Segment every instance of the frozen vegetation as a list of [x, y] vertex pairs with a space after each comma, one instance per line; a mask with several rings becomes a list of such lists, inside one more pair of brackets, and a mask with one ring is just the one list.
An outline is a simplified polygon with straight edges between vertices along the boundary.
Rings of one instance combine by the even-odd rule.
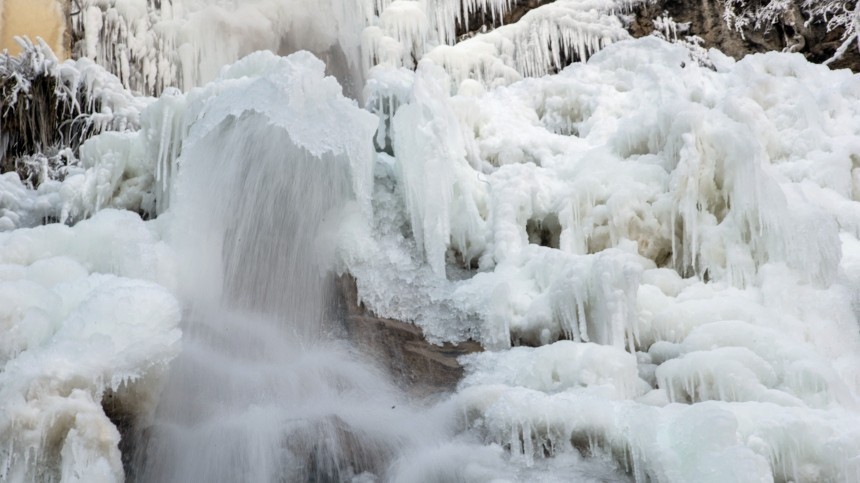
[[[3, 123], [0, 129], [0, 217], [0, 230], [30, 226], [48, 221], [75, 222], [108, 205], [126, 209], [152, 211], [152, 199], [142, 200], [140, 187], [152, 178], [152, 168], [140, 164], [140, 157], [104, 153], [100, 146], [139, 128], [140, 110], [153, 99], [136, 97], [126, 90], [117, 78], [89, 59], [60, 62], [47, 45], [21, 40], [23, 51], [19, 56], [0, 55], [0, 93]], [[90, 139], [93, 135], [108, 132], [103, 138]]]
[[[0, 475], [3, 481], [122, 481], [120, 434], [103, 409], [112, 400], [152, 435], [137, 473], [143, 480], [329, 478], [345, 481], [535, 481], [780, 482], [859, 481], [860, 473], [860, 75], [807, 62], [799, 53], [768, 53], [735, 60], [691, 41], [670, 43], [656, 36], [632, 40], [624, 27], [635, 1], [561, 0], [533, 9], [515, 23], [459, 36], [476, 13], [502, 19], [516, 4], [502, 0], [248, 1], [165, 0], [157, 10], [144, 0], [85, 0], [77, 25], [89, 58], [60, 63], [39, 45], [0, 68], [23, 73], [12, 90], [18, 102], [46, 103], [32, 88], [33, 71], [52, 78], [50, 97], [75, 113], [62, 170], [44, 161], [41, 177], [23, 179], [17, 171], [0, 175]], [[411, 403], [339, 343], [332, 343], [325, 315], [327, 268], [355, 275], [362, 302], [378, 315], [416, 323], [432, 343], [477, 340], [487, 351], [461, 358], [467, 373], [456, 392], [430, 404]], [[23, 127], [39, 120], [6, 99], [0, 146], [26, 130], [8, 128], [7, 115]], [[736, 10], [735, 27], [787, 13], [773, 9]], [[856, 11], [847, 8], [831, 17], [846, 29], [845, 44], [856, 42]], [[326, 71], [359, 88], [350, 100]], [[676, 40], [670, 18], [660, 36]], [[805, 2], [803, 7], [827, 12], [824, 2]]]
[[803, 37], [798, 34], [807, 24], [817, 21], [825, 22], [827, 30], [839, 30], [841, 34], [841, 44], [835, 53], [835, 58], [843, 55], [848, 48], [860, 47], [860, 40], [858, 36], [860, 24], [860, 5], [856, 2], [846, 2], [831, 0], [805, 0], [801, 2], [796, 0], [755, 0], [751, 1], [739, 0], [729, 0], [724, 3], [723, 18], [729, 26], [740, 32], [768, 30], [777, 25], [783, 25], [787, 27], [785, 35], [795, 41], [789, 48], [790, 52], [802, 48]]

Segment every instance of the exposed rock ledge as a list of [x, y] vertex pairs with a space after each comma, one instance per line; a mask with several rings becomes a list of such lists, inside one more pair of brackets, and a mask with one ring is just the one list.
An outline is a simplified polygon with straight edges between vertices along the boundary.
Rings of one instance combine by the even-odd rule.
[[425, 340], [421, 328], [411, 323], [378, 317], [358, 301], [355, 279], [348, 274], [341, 277], [338, 283], [339, 299], [341, 303], [341, 319], [349, 339], [361, 350], [390, 372], [395, 381], [415, 396], [424, 396], [453, 390], [463, 375], [463, 370], [457, 360], [459, 356], [484, 350], [477, 342], [437, 345], [431, 344]]
[[[646, 3], [637, 8], [634, 19], [629, 28], [632, 35], [638, 37], [649, 35], [657, 29], [653, 21], [665, 14], [677, 22], [689, 24], [689, 30], [682, 35], [694, 35], [703, 39], [705, 48], [717, 48], [729, 56], [739, 59], [748, 54], [772, 51], [788, 51], [801, 53], [811, 62], [821, 63], [831, 58], [842, 43], [843, 28], [828, 30], [825, 20], [817, 18], [810, 19], [799, 7], [800, 2], [794, 2], [780, 20], [766, 29], [745, 29], [743, 34], [731, 28], [722, 18], [725, 7], [724, 0], [655, 0]], [[854, 46], [847, 50], [843, 56], [830, 64], [833, 69], [847, 68], [860, 73], [860, 51]]]

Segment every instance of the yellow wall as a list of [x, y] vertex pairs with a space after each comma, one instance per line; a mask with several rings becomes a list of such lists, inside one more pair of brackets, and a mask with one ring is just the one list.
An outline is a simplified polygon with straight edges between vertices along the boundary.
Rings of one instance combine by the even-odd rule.
[[40, 36], [54, 51], [61, 59], [67, 56], [64, 46], [66, 19], [62, 5], [62, 0], [0, 0], [0, 51], [7, 48], [13, 55], [20, 51], [17, 43], [12, 39], [16, 36], [27, 36], [34, 40]]

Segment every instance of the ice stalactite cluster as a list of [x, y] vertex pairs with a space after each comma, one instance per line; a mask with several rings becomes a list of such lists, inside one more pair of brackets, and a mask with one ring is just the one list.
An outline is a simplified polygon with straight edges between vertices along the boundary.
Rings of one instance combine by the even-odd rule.
[[461, 2], [417, 1], [398, 0], [382, 8], [378, 22], [365, 29], [362, 40], [366, 69], [373, 66], [414, 67], [416, 62], [425, 56], [444, 67], [452, 77], [455, 89], [463, 80], [472, 79], [490, 85], [510, 83], [525, 76], [539, 76], [559, 69], [573, 61], [585, 59], [610, 43], [630, 37], [616, 13], [630, 9], [639, 2], [619, 2], [612, 0], [564, 0], [533, 8], [515, 23], [460, 39], [455, 34], [459, 26], [468, 31], [470, 16], [477, 11], [490, 18], [490, 26], [499, 21], [513, 8], [514, 2], [506, 1]]
[[102, 67], [87, 59], [60, 62], [44, 42], [34, 43], [21, 39], [22, 53], [16, 56], [4, 55], [0, 58], [0, 86], [4, 112], [2, 162], [13, 162], [16, 155], [69, 148], [76, 152], [84, 141], [95, 134], [106, 131], [124, 131], [137, 129], [139, 110], [148, 102], [129, 93], [115, 77], [106, 73]]
[[269, 50], [283, 55], [302, 49], [310, 50], [332, 62], [339, 61], [338, 55], [351, 59], [358, 59], [357, 45], [364, 14], [362, 8], [366, 2], [344, 2], [326, 1], [316, 2], [265, 0], [213, 2], [204, 0], [81, 0], [80, 9], [72, 14], [76, 55], [89, 58], [106, 67], [134, 92], [158, 96], [167, 86], [187, 90], [215, 79], [222, 67], [258, 50]]
[[[457, 32], [480, 28], [472, 17], [480, 18], [484, 28], [501, 24], [517, 3], [511, 0], [364, 0], [357, 2], [316, 2], [262, 0], [211, 3], [201, 0], [85, 0], [72, 16], [76, 37], [75, 54], [91, 58], [118, 76], [126, 86], [137, 92], [156, 95], [170, 85], [186, 90], [214, 79], [221, 67], [253, 51], [266, 49], [283, 55], [304, 48], [327, 60], [340, 79], [356, 78], [375, 65], [413, 67], [428, 52], [458, 80], [477, 78], [488, 83], [513, 81], [523, 76], [541, 75], [561, 68], [572, 61], [584, 59], [608, 44], [629, 37], [616, 13], [630, 10], [641, 1], [593, 0], [562, 0], [535, 8], [514, 24], [483, 33], [461, 42]], [[345, 60], [347, 65], [333, 68], [331, 64]]]
[[435, 45], [453, 45], [459, 40], [457, 34], [458, 28], [468, 31], [470, 16], [478, 14], [488, 16], [491, 23], [499, 22], [511, 9], [514, 3], [510, 0], [471, 0], [467, 1], [453, 0], [396, 0], [392, 1], [377, 2], [374, 6], [374, 15], [368, 16], [368, 25], [363, 34], [362, 43], [365, 59], [365, 69], [377, 64], [414, 67], [414, 63]]
[[588, 3], [576, 0], [555, 2], [532, 10], [516, 23], [498, 28], [488, 33], [476, 35], [453, 46], [442, 45], [432, 50], [427, 56], [446, 68], [456, 85], [466, 79], [477, 79], [487, 84], [507, 83], [513, 80], [527, 76], [540, 76], [562, 68], [573, 61], [585, 59], [609, 44], [629, 37], [620, 20], [614, 14], [618, 6], [614, 1]]
[[492, 351], [465, 359], [468, 374], [455, 397], [466, 413], [466, 427], [509, 451], [529, 467], [547, 456], [576, 451], [611, 455], [640, 481], [849, 481], [859, 478], [860, 425], [855, 422], [860, 386], [860, 338], [857, 319], [857, 162], [860, 157], [860, 80], [853, 74], [807, 63], [800, 55], [764, 54], [735, 61], [711, 50], [704, 68], [686, 48], [651, 38], [615, 44], [554, 76], [524, 80], [492, 90], [466, 80], [456, 95], [449, 94], [450, 74], [425, 59], [411, 76], [372, 76], [370, 100], [390, 99], [380, 118], [391, 151], [379, 154], [374, 226], [345, 225], [344, 261], [358, 280], [360, 297], [381, 315], [415, 320], [434, 341], [476, 338]]

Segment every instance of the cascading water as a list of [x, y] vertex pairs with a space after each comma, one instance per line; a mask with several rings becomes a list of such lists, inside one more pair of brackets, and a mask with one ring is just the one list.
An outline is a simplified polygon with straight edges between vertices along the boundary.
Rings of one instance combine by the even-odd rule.
[[[294, 79], [287, 101], [294, 105], [271, 107], [287, 111], [286, 122], [300, 133], [255, 110], [229, 115], [184, 145], [177, 188], [174, 243], [183, 262], [181, 287], [187, 303], [182, 353], [174, 364], [151, 430], [140, 440], [133, 475], [140, 481], [165, 482], [210, 481], [343, 481], [365, 472], [379, 475], [402, 448], [409, 447], [417, 435], [432, 438], [433, 428], [416, 431], [417, 419], [394, 388], [335, 337], [332, 258], [324, 232], [352, 196], [350, 158], [326, 137], [338, 128], [319, 120], [320, 105], [297, 105], [299, 97], [316, 87], [308, 82], [334, 83], [310, 77], [307, 62], [322, 70], [322, 64], [306, 55], [279, 61]], [[344, 125], [363, 114], [343, 100]], [[313, 153], [304, 146], [310, 137], [331, 143]]]

